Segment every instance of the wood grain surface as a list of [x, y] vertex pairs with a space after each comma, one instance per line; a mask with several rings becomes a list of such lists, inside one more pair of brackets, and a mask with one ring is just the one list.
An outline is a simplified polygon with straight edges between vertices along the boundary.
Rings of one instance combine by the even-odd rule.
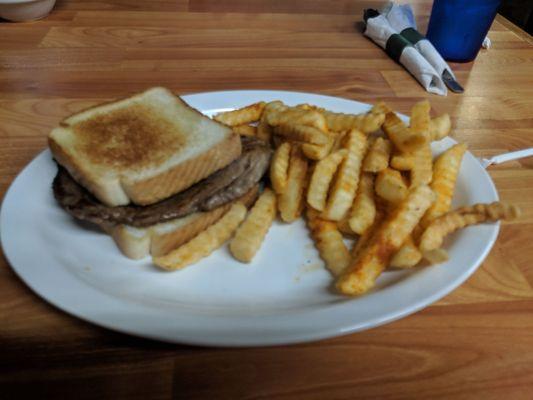
[[[466, 142], [477, 157], [533, 146], [533, 42], [530, 37], [499, 16], [489, 32], [494, 48], [481, 51], [474, 63], [452, 65], [466, 90], [463, 95], [430, 96], [401, 68], [362, 35], [360, 22], [363, 7], [379, 7], [383, 1], [331, 0], [177, 0], [171, 1], [97, 0], [59, 0], [52, 14], [41, 21], [22, 23], [0, 22], [0, 194], [2, 198], [17, 173], [46, 146], [46, 134], [65, 116], [80, 109], [154, 85], [165, 85], [180, 94], [227, 89], [278, 89], [308, 91], [370, 102], [383, 99], [402, 112], [407, 112], [415, 100], [429, 98], [436, 113], [449, 112], [454, 123], [453, 137]], [[41, 300], [17, 278], [2, 256], [0, 260], [0, 399], [284, 399], [533, 399], [533, 159], [491, 167], [490, 172], [502, 199], [522, 206], [525, 218], [503, 226], [497, 242], [487, 260], [467, 282], [439, 302], [405, 319], [368, 331], [315, 343], [272, 348], [216, 349], [163, 344], [111, 332], [70, 317]], [[422, 31], [427, 26], [431, 0], [411, 0]]]

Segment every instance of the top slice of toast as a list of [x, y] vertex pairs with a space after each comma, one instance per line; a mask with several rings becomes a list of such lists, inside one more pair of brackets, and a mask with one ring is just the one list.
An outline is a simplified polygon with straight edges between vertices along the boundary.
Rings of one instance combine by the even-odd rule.
[[56, 160], [67, 169], [74, 178], [107, 206], [125, 205], [131, 202], [142, 205], [151, 204], [181, 191], [227, 165], [241, 154], [241, 145], [239, 136], [226, 126], [210, 119], [188, 105], [167, 89], [156, 87], [122, 100], [93, 107], [64, 119], [49, 135], [49, 145]]

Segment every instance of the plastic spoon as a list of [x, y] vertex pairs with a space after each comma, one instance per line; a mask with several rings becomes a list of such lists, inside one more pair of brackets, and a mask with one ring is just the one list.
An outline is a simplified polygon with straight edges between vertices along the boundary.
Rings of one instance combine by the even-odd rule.
[[486, 168], [493, 164], [498, 164], [509, 161], [528, 157], [533, 156], [533, 148], [525, 149], [507, 153], [505, 153], [488, 158], [478, 158], [484, 168]]

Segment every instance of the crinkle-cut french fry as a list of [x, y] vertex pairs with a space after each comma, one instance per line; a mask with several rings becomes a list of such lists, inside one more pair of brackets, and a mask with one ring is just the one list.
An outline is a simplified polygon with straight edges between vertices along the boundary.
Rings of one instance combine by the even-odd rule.
[[392, 112], [392, 110], [385, 102], [381, 101], [379, 101], [371, 108], [370, 113], [377, 114], [382, 114], [384, 115], [390, 112]]
[[367, 146], [367, 138], [363, 133], [357, 130], [353, 130], [349, 132], [345, 142], [345, 147], [348, 151], [344, 159], [338, 169], [336, 177], [332, 184], [326, 207], [323, 213], [322, 218], [335, 221], [341, 220], [351, 207], [356, 194], [362, 163]]
[[428, 227], [424, 230], [420, 239], [420, 250], [424, 253], [441, 247], [445, 236], [455, 231], [464, 227], [485, 222], [493, 222], [499, 220], [511, 220], [520, 216], [520, 209], [516, 206], [498, 202], [494, 202], [489, 204], [476, 204], [472, 206], [462, 207], [447, 213], [432, 221]]
[[327, 126], [325, 117], [319, 112], [315, 110], [306, 110], [295, 108], [287, 108], [285, 109], [281, 108], [272, 112], [267, 115], [267, 121], [271, 126], [275, 127], [288, 124], [293, 125], [302, 125], [315, 128], [322, 132], [327, 132]]
[[425, 143], [429, 143], [431, 141], [430, 126], [430, 113], [431, 107], [429, 101], [424, 100], [417, 103], [412, 107], [411, 111], [410, 124], [409, 128], [412, 134], [416, 136], [423, 136], [425, 139]]
[[389, 113], [385, 115], [385, 120], [383, 124], [383, 129], [387, 136], [400, 151], [407, 153], [412, 152], [420, 147], [427, 142], [426, 138], [427, 137], [419, 133], [415, 133], [411, 131], [395, 113]]
[[414, 187], [419, 185], [430, 184], [432, 180], [433, 174], [433, 160], [431, 148], [429, 143], [426, 143], [414, 152], [413, 155], [415, 162], [411, 171], [410, 176], [411, 180], [410, 185]]
[[385, 114], [373, 112], [365, 113], [361, 118], [357, 119], [354, 125], [353, 129], [357, 129], [366, 134], [372, 133], [380, 129], [384, 122], [385, 118]]
[[276, 196], [274, 192], [267, 187], [262, 194], [261, 194], [244, 221], [237, 230], [234, 237], [230, 243], [229, 249], [234, 257], [238, 260], [244, 262], [250, 262], [260, 248], [268, 231], [269, 230], [276, 215]]
[[337, 222], [337, 227], [340, 232], [345, 236], [353, 237], [356, 235], [351, 228], [349, 224], [348, 216], [345, 216], [345, 217], [338, 221]]
[[451, 128], [451, 120], [449, 114], [444, 114], [434, 118], [430, 120], [429, 128], [430, 136], [432, 141], [436, 141], [440, 140], [449, 135]]
[[390, 155], [392, 150], [392, 143], [388, 140], [381, 137], [377, 137], [369, 146], [369, 149], [365, 157], [363, 164], [363, 172], [372, 172], [376, 173], [383, 170], [387, 168], [389, 164]]
[[453, 146], [438, 157], [434, 164], [433, 171], [433, 178], [431, 183], [431, 187], [437, 196], [436, 200], [423, 218], [421, 223], [423, 227], [428, 226], [430, 222], [449, 211], [455, 187], [457, 176], [459, 172], [463, 156], [466, 150], [466, 145], [462, 143]]
[[351, 256], [345, 244], [344, 244], [342, 235], [339, 231], [335, 222], [328, 221], [320, 219], [317, 212], [309, 207], [307, 213], [308, 225], [311, 231], [311, 235], [322, 259], [323, 259], [328, 269], [334, 276], [338, 276], [347, 266], [350, 262]]
[[352, 260], [356, 259], [361, 253], [369, 244], [370, 240], [373, 236], [378, 230], [386, 215], [386, 213], [378, 209], [375, 217], [374, 224], [369, 227], [355, 242], [350, 250]]
[[263, 116], [257, 126], [256, 135], [257, 138], [262, 140], [268, 143], [270, 143], [273, 135], [272, 128], [268, 124], [264, 118]]
[[393, 155], [390, 162], [390, 166], [395, 169], [401, 171], [411, 171], [414, 167], [416, 161], [413, 153], [399, 153]]
[[449, 257], [448, 253], [445, 249], [439, 248], [429, 251], [428, 251], [423, 254], [423, 258], [427, 260], [430, 264], [437, 264], [442, 263], [448, 261]]
[[317, 161], [321, 160], [326, 157], [329, 152], [328, 145], [318, 145], [307, 143], [302, 143], [301, 148], [303, 153], [308, 159]]
[[305, 103], [303, 104], [299, 104], [295, 106], [294, 107], [294, 108], [308, 111], [309, 110], [317, 110], [317, 107], [313, 105]]
[[301, 147], [303, 152], [306, 157], [312, 160], [318, 161], [323, 159], [332, 152], [333, 146], [337, 137], [333, 132], [327, 131], [323, 133], [327, 136], [327, 143], [324, 145], [318, 145], [306, 143], [303, 143]]
[[267, 104], [262, 101], [242, 108], [226, 112], [219, 113], [212, 118], [217, 121], [225, 124], [229, 126], [237, 126], [247, 124], [258, 121], [260, 119], [266, 105]]
[[425, 229], [420, 239], [420, 250], [424, 253], [441, 247], [445, 236], [459, 229], [472, 225], [481, 223], [487, 221], [487, 216], [482, 214], [460, 214], [453, 212], [451, 212], [440, 217], [432, 221], [430, 225]]
[[299, 142], [312, 144], [319, 145], [327, 145], [329, 142], [329, 138], [325, 133], [314, 127], [305, 125], [288, 123], [283, 123], [274, 127], [274, 133], [284, 137], [288, 140]]
[[403, 269], [407, 268], [411, 268], [415, 266], [420, 262], [422, 258], [422, 254], [414, 242], [411, 234], [400, 248], [394, 255], [391, 260], [389, 265], [394, 268], [399, 268]]
[[374, 199], [374, 176], [370, 173], [363, 173], [359, 181], [357, 193], [351, 208], [348, 221], [351, 229], [354, 233], [361, 235], [365, 233], [373, 224], [376, 216], [376, 205]]
[[199, 234], [190, 241], [167, 254], [163, 256], [153, 258], [153, 263], [160, 268], [168, 270], [174, 270], [183, 268], [198, 261], [207, 256], [217, 249], [230, 239], [233, 233], [244, 219], [248, 210], [242, 203], [235, 203], [225, 215], [218, 221]]
[[413, 230], [412, 234], [411, 235], [413, 240], [415, 244], [418, 244], [419, 242], [420, 237], [422, 234], [424, 229], [418, 224]]
[[287, 184], [285, 190], [278, 196], [278, 207], [280, 214], [282, 220], [289, 223], [295, 221], [301, 214], [303, 206], [304, 197], [304, 193], [307, 183], [307, 173], [308, 165], [307, 161], [303, 155], [299, 146], [293, 146], [291, 147]]
[[521, 211], [519, 207], [515, 205], [511, 204], [504, 203], [496, 201], [492, 203], [478, 203], [473, 205], [461, 207], [454, 210], [453, 212], [461, 214], [472, 213], [482, 214], [487, 216], [488, 220], [499, 220], [497, 219], [512, 220], [521, 217]]
[[368, 291], [374, 284], [378, 277], [386, 267], [394, 254], [402, 245], [418, 223], [421, 217], [434, 200], [434, 193], [428, 186], [424, 185], [412, 189], [407, 196], [384, 221], [375, 232], [369, 242], [359, 254], [344, 271], [337, 280], [336, 287], [342, 293], [349, 295], [359, 295]]
[[256, 136], [257, 131], [257, 127], [245, 124], [243, 125], [239, 125], [235, 126], [232, 128], [234, 132], [242, 136]]
[[362, 252], [369, 244], [370, 240], [377, 229], [379, 225], [378, 224], [374, 224], [362, 235], [358, 237], [356, 241], [354, 242], [352, 247], [350, 251], [352, 258], [353, 259], [357, 258]]
[[325, 210], [329, 188], [335, 174], [339, 166], [346, 156], [348, 151], [344, 150], [340, 150], [331, 154], [322, 160], [316, 163], [313, 173], [311, 177], [307, 195], [307, 201], [310, 206], [317, 210], [321, 211]]
[[277, 194], [282, 194], [285, 190], [287, 185], [289, 164], [291, 148], [291, 144], [289, 142], [285, 142], [278, 147], [274, 153], [270, 166], [270, 179], [272, 187]]
[[270, 143], [273, 134], [272, 127], [268, 124], [267, 119], [270, 114], [275, 112], [279, 112], [288, 108], [280, 101], [278, 100], [267, 103], [264, 110], [257, 127], [256, 137], [266, 142]]
[[375, 191], [377, 195], [391, 203], [396, 204], [403, 200], [407, 196], [408, 190], [407, 186], [404, 181], [401, 172], [388, 168], [378, 173], [375, 182]]
[[337, 113], [319, 108], [326, 118], [327, 126], [329, 130], [337, 132], [346, 131], [356, 129], [366, 134], [372, 133], [380, 129], [385, 119], [385, 113], [370, 112], [363, 114], [353, 114]]
[[274, 113], [282, 112], [288, 109], [288, 105], [287, 107], [283, 102], [279, 100], [275, 100], [275, 101], [268, 102], [265, 107], [263, 115], [269, 116], [267, 115]]
[[337, 151], [338, 150], [342, 148], [348, 131], [336, 132], [330, 131], [330, 132], [334, 137], [333, 146], [332, 144], [331, 152]]

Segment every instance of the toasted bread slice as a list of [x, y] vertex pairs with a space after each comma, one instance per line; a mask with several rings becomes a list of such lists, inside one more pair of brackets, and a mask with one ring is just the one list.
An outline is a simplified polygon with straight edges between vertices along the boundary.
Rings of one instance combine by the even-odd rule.
[[256, 185], [240, 198], [207, 212], [197, 212], [181, 218], [176, 219], [144, 228], [137, 228], [126, 225], [120, 225], [113, 227], [102, 227], [106, 232], [112, 236], [122, 253], [128, 257], [134, 259], [138, 259], [143, 258], [149, 255], [156, 256], [164, 255], [190, 240], [202, 231], [222, 217], [229, 209], [234, 202], [241, 202], [249, 208], [258, 196], [258, 185]]
[[141, 205], [152, 204], [181, 191], [227, 165], [241, 154], [241, 143], [238, 135], [232, 132], [231, 128], [212, 120], [189, 106], [166, 88], [153, 88], [125, 99], [97, 106], [78, 113], [63, 120], [58, 128], [53, 129], [49, 136], [49, 145], [56, 160], [67, 169], [74, 178], [91, 192], [103, 203], [109, 206], [125, 205], [131, 202]]

